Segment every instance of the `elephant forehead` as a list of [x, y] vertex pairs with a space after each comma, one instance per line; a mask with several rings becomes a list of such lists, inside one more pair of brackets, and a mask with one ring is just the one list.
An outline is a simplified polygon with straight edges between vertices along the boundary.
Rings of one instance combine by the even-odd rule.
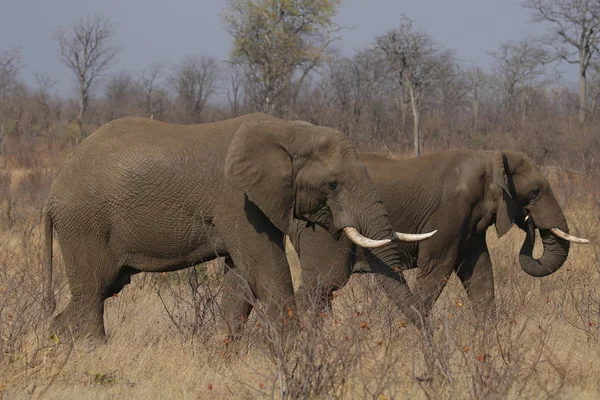
[[317, 157], [305, 163], [298, 173], [298, 177], [302, 179], [322, 180], [327, 179], [334, 179], [339, 181], [343, 181], [353, 176], [366, 176], [366, 169], [359, 163], [352, 159], [336, 157], [327, 157], [323, 158]]
[[335, 178], [343, 172], [343, 168], [341, 168], [341, 163], [339, 160], [323, 159], [313, 159], [308, 161], [298, 173], [298, 178], [319, 182], [325, 179], [335, 177]]
[[358, 158], [355, 148], [345, 135], [335, 129], [329, 128], [312, 126], [304, 128], [304, 134], [295, 135], [295, 140], [300, 148], [308, 149], [311, 156], [316, 157], [343, 158], [347, 157]]
[[530, 169], [523, 173], [516, 174], [512, 177], [517, 191], [523, 191], [528, 190], [534, 188], [549, 188], [549, 183], [540, 171], [536, 169]]

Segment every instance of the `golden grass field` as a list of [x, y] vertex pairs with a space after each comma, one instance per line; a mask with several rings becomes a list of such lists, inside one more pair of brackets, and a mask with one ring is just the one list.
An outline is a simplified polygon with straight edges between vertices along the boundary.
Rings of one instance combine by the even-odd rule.
[[[56, 152], [51, 156], [41, 157], [29, 168], [17, 168], [5, 160], [0, 171], [0, 398], [99, 399], [217, 399], [280, 398], [284, 387], [290, 397], [311, 398], [435, 399], [524, 398], [597, 399], [600, 393], [600, 217], [598, 184], [591, 185], [585, 177], [550, 167], [546, 170], [573, 232], [592, 241], [589, 246], [573, 245], [567, 262], [557, 273], [545, 278], [531, 278], [521, 271], [516, 258], [525, 233], [515, 228], [499, 241], [491, 228], [488, 233], [496, 284], [497, 320], [484, 328], [475, 326], [466, 294], [454, 276], [434, 308], [435, 344], [438, 362], [433, 382], [421, 382], [414, 378], [424, 370], [419, 334], [413, 327], [406, 325], [368, 275], [353, 276], [349, 284], [336, 294], [332, 313], [304, 319], [304, 329], [284, 342], [277, 334], [267, 334], [261, 327], [261, 312], [252, 314], [237, 355], [225, 357], [223, 338], [218, 329], [219, 263], [208, 268], [154, 275], [138, 274], [119, 296], [107, 300], [105, 313], [109, 344], [95, 349], [50, 338], [49, 323], [41, 314], [43, 253], [40, 233], [41, 207], [50, 184], [67, 153]], [[61, 310], [68, 300], [68, 291], [57, 243], [55, 246], [55, 289]]]

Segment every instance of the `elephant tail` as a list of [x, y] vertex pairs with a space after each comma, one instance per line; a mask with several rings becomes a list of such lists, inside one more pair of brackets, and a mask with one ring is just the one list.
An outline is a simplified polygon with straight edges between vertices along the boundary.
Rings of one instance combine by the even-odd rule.
[[45, 252], [44, 259], [45, 257], [44, 274], [44, 302], [46, 314], [48, 316], [52, 315], [56, 308], [56, 302], [53, 291], [53, 273], [52, 269], [53, 249], [53, 220], [50, 211], [46, 209], [44, 215], [45, 245]]

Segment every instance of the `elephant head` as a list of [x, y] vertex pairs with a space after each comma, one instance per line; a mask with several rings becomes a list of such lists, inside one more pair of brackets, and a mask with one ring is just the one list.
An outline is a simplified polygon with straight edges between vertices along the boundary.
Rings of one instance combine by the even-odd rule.
[[[491, 181], [489, 186], [490, 192], [495, 199], [496, 215], [495, 223], [499, 238], [511, 228], [513, 222], [526, 231], [526, 237], [520, 252], [519, 262], [523, 270], [530, 275], [540, 277], [548, 275], [559, 269], [566, 260], [571, 242], [580, 243], [589, 243], [589, 241], [568, 234], [569, 230], [565, 217], [554, 195], [549, 183], [540, 170], [525, 153], [506, 151], [497, 151], [492, 154], [488, 167], [488, 177]], [[543, 255], [538, 259], [534, 259], [532, 254], [535, 240], [535, 234], [536, 228], [540, 232], [544, 248]]]
[[363, 247], [380, 247], [393, 240], [412, 241], [425, 239], [432, 234], [404, 236], [393, 232], [385, 209], [374, 189], [366, 169], [359, 159], [354, 147], [342, 133], [334, 129], [314, 126], [310, 124], [274, 121], [244, 123], [236, 132], [229, 147], [225, 168], [225, 176], [233, 186], [245, 192], [249, 200], [256, 204], [279, 230], [288, 233], [294, 218], [322, 226], [335, 236], [343, 231], [357, 244]]

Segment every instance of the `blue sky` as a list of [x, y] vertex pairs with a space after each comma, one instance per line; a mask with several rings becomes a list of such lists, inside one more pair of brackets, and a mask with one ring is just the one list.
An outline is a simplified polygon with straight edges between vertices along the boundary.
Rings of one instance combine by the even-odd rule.
[[[209, 54], [221, 60], [228, 58], [232, 39], [223, 26], [220, 16], [225, 0], [172, 0], [168, 1], [138, 0], [0, 0], [0, 51], [15, 46], [21, 46], [25, 65], [22, 78], [31, 83], [35, 71], [44, 71], [58, 81], [57, 90], [63, 94], [69, 94], [74, 86], [71, 72], [58, 61], [57, 46], [51, 37], [60, 25], [67, 25], [89, 12], [102, 11], [113, 21], [117, 31], [115, 42], [122, 50], [111, 71], [127, 70], [139, 71], [152, 62], [160, 60], [176, 62], [187, 54]], [[530, 22], [530, 13], [521, 7], [522, 0], [344, 0], [335, 21], [344, 28], [340, 33], [342, 53], [350, 56], [354, 50], [368, 46], [376, 36], [399, 25], [403, 13], [440, 43], [454, 51], [463, 62], [488, 67], [492, 61], [488, 53], [505, 41], [542, 33], [545, 27]]]

